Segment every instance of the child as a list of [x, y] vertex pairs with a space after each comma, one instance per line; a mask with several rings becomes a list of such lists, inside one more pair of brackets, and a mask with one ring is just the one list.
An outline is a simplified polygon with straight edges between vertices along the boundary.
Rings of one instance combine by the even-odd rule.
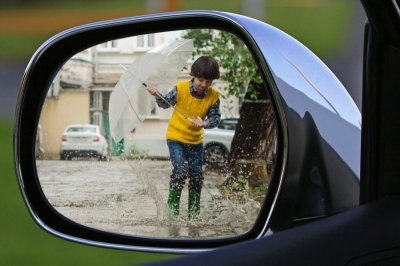
[[203, 177], [202, 168], [204, 156], [203, 139], [203, 128], [212, 128], [217, 126], [220, 122], [219, 97], [219, 93], [211, 87], [212, 81], [220, 77], [219, 66], [214, 58], [207, 56], [200, 56], [192, 65], [190, 74], [192, 79], [178, 82], [172, 90], [162, 97], [155, 87], [148, 87], [148, 91], [151, 95], [155, 96], [157, 104], [162, 108], [167, 108], [171, 106], [175, 106], [171, 119], [169, 122], [166, 136], [173, 168], [172, 174], [170, 178], [169, 193], [167, 204], [170, 218], [175, 219], [179, 216], [179, 208], [181, 193], [187, 175], [189, 179], [189, 194], [188, 211], [189, 219], [197, 218], [200, 212], [200, 198], [203, 181]]

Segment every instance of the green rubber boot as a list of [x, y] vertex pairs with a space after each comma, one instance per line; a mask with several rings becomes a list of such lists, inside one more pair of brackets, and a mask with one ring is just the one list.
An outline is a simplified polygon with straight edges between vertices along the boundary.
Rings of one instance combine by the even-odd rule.
[[192, 220], [193, 219], [197, 219], [200, 213], [200, 195], [202, 195], [198, 192], [189, 192], [189, 201], [188, 203], [189, 207], [188, 214], [188, 218]]
[[168, 214], [168, 218], [174, 220], [175, 220], [178, 218], [179, 214], [179, 209], [181, 193], [181, 190], [177, 189], [170, 189], [169, 192], [168, 201], [167, 199]]

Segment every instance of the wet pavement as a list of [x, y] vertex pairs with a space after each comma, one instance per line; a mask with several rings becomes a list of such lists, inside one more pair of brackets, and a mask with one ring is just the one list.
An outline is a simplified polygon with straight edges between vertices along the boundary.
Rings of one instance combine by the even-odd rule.
[[223, 196], [218, 188], [226, 178], [226, 176], [206, 170], [201, 198], [201, 210], [199, 219], [195, 221], [187, 219], [188, 196], [187, 181], [182, 193], [179, 219], [174, 221], [167, 218], [166, 202], [168, 195], [168, 187], [171, 170], [170, 161], [166, 160], [112, 160], [107, 162], [91, 161], [58, 161], [38, 160], [37, 164], [40, 181], [45, 195], [56, 210], [66, 217], [81, 224], [103, 230], [125, 234], [156, 237], [203, 238], [240, 235], [248, 231], [252, 226], [257, 217], [261, 204], [254, 200], [247, 197], [244, 201], [230, 200]]

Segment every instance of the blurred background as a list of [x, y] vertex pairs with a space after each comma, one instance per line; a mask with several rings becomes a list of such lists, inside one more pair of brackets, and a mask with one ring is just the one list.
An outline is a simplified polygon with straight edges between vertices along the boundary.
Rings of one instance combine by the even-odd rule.
[[31, 56], [41, 43], [56, 33], [77, 25], [103, 20], [158, 12], [194, 9], [208, 9], [232, 12], [247, 15], [266, 22], [290, 34], [308, 47], [327, 64], [342, 82], [361, 111], [361, 83], [363, 30], [366, 18], [361, 5], [358, 1], [334, 0], [207, 0], [200, 1], [194, 0], [81, 0], [0, 0], [0, 178], [0, 218], [0, 265], [131, 265], [173, 257], [169, 255], [114, 250], [87, 246], [59, 239], [45, 232], [37, 226], [30, 216], [20, 194], [14, 169], [12, 143], [14, 112], [20, 81]]

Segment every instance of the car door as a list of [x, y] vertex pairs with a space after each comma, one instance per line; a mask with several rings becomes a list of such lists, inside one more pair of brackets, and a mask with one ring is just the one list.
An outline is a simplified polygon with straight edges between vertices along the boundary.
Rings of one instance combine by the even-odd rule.
[[363, 133], [362, 150], [360, 206], [331, 217], [273, 235], [269, 237], [204, 254], [158, 264], [158, 265], [187, 264], [213, 263], [227, 265], [242, 265], [246, 263], [254, 265], [398, 265], [400, 261], [400, 234], [398, 228], [400, 213], [398, 154], [399, 143], [399, 110], [396, 106], [400, 96], [398, 88], [400, 81], [398, 73], [400, 58], [400, 21], [398, 1], [378, 1], [362, 0], [368, 19], [365, 29], [363, 84]]
[[[383, 259], [391, 257], [392, 251], [396, 251], [398, 235], [394, 229], [399, 217], [391, 208], [398, 203], [396, 197], [386, 197], [397, 193], [396, 181], [390, 174], [395, 173], [395, 165], [386, 152], [396, 145], [396, 123], [384, 123], [382, 118], [391, 117], [396, 118], [397, 112], [389, 113], [379, 100], [384, 99], [391, 104], [396, 95], [395, 86], [388, 86], [393, 94], [386, 98], [386, 90], [377, 90], [376, 86], [386, 89], [386, 81], [390, 85], [397, 84], [396, 75], [390, 75], [397, 63], [396, 56], [397, 16], [395, 2], [386, 2], [381, 14], [372, 1], [364, 1], [371, 26], [367, 26], [365, 51], [363, 141], [361, 143], [361, 115], [341, 84], [321, 61], [300, 43], [277, 29], [255, 20], [238, 15], [215, 12], [198, 11], [156, 15], [105, 22], [77, 28], [56, 36], [45, 43], [34, 56], [23, 81], [18, 108], [15, 144], [17, 168], [23, 194], [34, 217], [44, 229], [66, 239], [94, 245], [126, 249], [186, 253], [208, 250], [227, 245], [232, 246], [166, 263], [188, 263], [202, 265], [207, 262], [231, 264], [284, 264], [337, 265], [361, 261], [383, 249]], [[231, 237], [225, 235], [208, 239], [185, 239], [163, 238], [156, 234], [151, 237], [110, 231], [81, 224], [57, 212], [43, 193], [43, 188], [37, 173], [37, 166], [30, 153], [25, 153], [21, 150], [33, 146], [38, 120], [47, 90], [58, 70], [72, 55], [106, 40], [175, 29], [185, 29], [207, 26], [233, 32], [248, 46], [268, 88], [277, 121], [277, 151], [275, 165], [267, 194], [252, 226], [248, 231]], [[363, 206], [359, 206], [360, 151], [362, 147], [361, 194]], [[382, 130], [385, 136], [391, 143], [382, 142], [381, 122], [391, 130]], [[384, 228], [384, 236], [370, 228]], [[42, 88], [41, 95], [31, 88]], [[331, 134], [339, 130], [342, 134]], [[382, 169], [382, 162], [388, 165]], [[381, 71], [384, 66], [388, 71]]]

